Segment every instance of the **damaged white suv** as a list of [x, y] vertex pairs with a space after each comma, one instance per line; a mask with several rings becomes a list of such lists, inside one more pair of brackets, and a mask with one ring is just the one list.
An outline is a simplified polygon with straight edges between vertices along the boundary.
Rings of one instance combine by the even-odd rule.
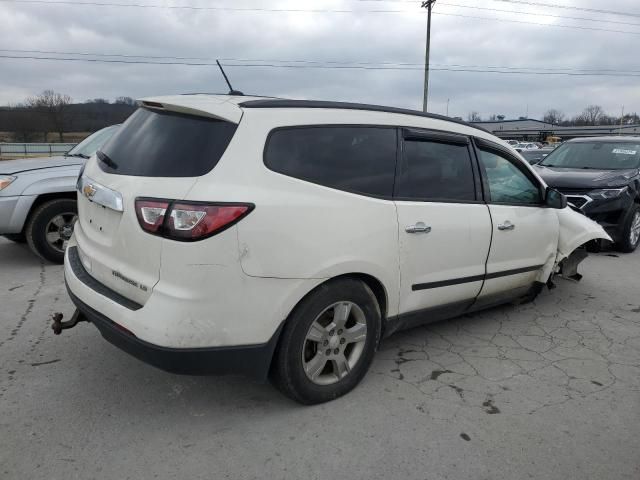
[[146, 362], [172, 372], [199, 374], [241, 373], [265, 379], [269, 375], [286, 395], [306, 404], [328, 401], [352, 390], [365, 375], [381, 339], [399, 329], [443, 319], [514, 300], [533, 298], [561, 267], [572, 276], [582, 255], [569, 255], [588, 240], [608, 237], [599, 225], [566, 207], [565, 197], [548, 187], [511, 147], [484, 130], [443, 117], [413, 111], [357, 104], [284, 100], [222, 95], [186, 95], [147, 99], [97, 155], [90, 159], [78, 183], [78, 221], [65, 258], [65, 277], [70, 295], [79, 310], [72, 323], [57, 323], [58, 330], [84, 318], [95, 324], [107, 340]]

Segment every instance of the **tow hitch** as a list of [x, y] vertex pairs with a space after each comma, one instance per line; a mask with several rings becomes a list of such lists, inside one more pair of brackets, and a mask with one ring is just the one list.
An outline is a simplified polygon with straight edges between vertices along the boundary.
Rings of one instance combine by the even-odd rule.
[[86, 321], [88, 322], [88, 319], [82, 315], [82, 314], [77, 308], [73, 314], [70, 320], [62, 322], [63, 314], [59, 312], [53, 313], [51, 317], [52, 322], [51, 327], [55, 335], [61, 334], [62, 330], [69, 329], [75, 327], [79, 322]]

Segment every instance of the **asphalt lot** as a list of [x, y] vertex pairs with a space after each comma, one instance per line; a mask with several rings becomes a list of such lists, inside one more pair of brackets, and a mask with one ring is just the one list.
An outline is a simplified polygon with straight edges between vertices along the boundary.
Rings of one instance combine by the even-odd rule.
[[109, 345], [89, 323], [55, 337], [49, 328], [48, 315], [57, 310], [69, 317], [73, 309], [64, 289], [62, 267], [41, 264], [25, 247], [0, 240], [0, 479], [122, 479], [181, 478], [188, 479], [255, 478], [356, 479], [360, 478], [445, 479], [640, 479], [640, 253], [615, 256], [605, 253], [590, 256], [580, 268], [585, 278], [579, 283], [557, 280], [558, 289], [544, 292], [533, 304], [503, 307], [395, 335], [384, 343], [367, 377], [354, 392], [331, 403], [307, 408], [291, 402], [270, 387], [239, 378], [185, 377], [168, 374], [147, 366]]

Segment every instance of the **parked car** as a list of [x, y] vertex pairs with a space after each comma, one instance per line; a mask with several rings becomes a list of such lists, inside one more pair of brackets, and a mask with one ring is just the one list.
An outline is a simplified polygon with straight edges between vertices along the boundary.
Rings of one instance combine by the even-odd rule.
[[82, 165], [116, 130], [119, 126], [110, 126], [94, 133], [73, 148], [63, 156], [0, 161], [0, 234], [15, 242], [27, 242], [31, 250], [42, 258], [55, 263], [63, 263], [65, 246], [71, 236], [77, 213], [75, 186]]
[[269, 374], [277, 386], [293, 399], [306, 404], [328, 401], [349, 392], [365, 376], [381, 338], [397, 330], [519, 299], [532, 299], [560, 266], [570, 271], [582, 257], [571, 252], [592, 238], [609, 238], [599, 225], [566, 207], [565, 197], [548, 187], [505, 143], [483, 129], [444, 117], [407, 110], [348, 103], [268, 99], [242, 96], [181, 95], [147, 99], [87, 165], [78, 185], [78, 221], [65, 258], [65, 279], [79, 319], [90, 319], [107, 340], [140, 359], [166, 370], [181, 373], [243, 373], [263, 379]]
[[538, 145], [534, 143], [530, 142], [529, 143], [523, 142], [517, 144], [514, 148], [518, 151], [533, 150], [539, 149]]
[[539, 148], [541, 149], [522, 150], [520, 153], [527, 162], [531, 164], [536, 164], [543, 160], [543, 159], [555, 149], [552, 148]]
[[603, 226], [616, 243], [618, 249], [623, 252], [633, 252], [640, 242], [640, 137], [616, 137], [596, 137], [570, 140], [562, 144], [537, 165], [537, 170], [547, 183], [564, 193], [570, 203]]
[[521, 143], [516, 140], [506, 140], [506, 143], [510, 145], [515, 147], [519, 143]]

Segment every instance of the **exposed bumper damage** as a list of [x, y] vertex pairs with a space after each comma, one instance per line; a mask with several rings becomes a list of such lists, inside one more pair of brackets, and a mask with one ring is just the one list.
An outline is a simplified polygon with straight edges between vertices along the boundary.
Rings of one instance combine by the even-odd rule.
[[566, 278], [574, 280], [579, 280], [583, 277], [577, 271], [578, 266], [588, 255], [584, 248], [578, 248], [590, 241], [600, 239], [612, 241], [611, 237], [606, 233], [602, 226], [585, 216], [569, 208], [558, 210], [559, 228], [559, 236], [558, 247], [552, 274], [559, 274]]

